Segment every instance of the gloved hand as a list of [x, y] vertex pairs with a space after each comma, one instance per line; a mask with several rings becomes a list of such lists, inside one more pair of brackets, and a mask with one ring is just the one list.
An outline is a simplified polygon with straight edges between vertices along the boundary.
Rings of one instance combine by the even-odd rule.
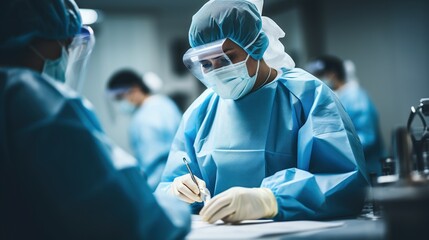
[[273, 218], [278, 212], [277, 202], [274, 195], [270, 189], [266, 188], [253, 188], [233, 187], [219, 194], [206, 203], [200, 212], [203, 220], [208, 222], [213, 223], [220, 219], [221, 219], [225, 222], [238, 222], [244, 220], [250, 220], [262, 218]]
[[199, 186], [202, 190], [206, 188], [206, 183], [202, 180], [195, 176], [196, 181], [198, 182], [198, 186], [193, 182], [192, 178], [191, 178], [190, 174], [186, 174], [179, 177], [176, 177], [171, 185], [171, 190], [174, 195], [183, 201], [188, 203], [201, 202], [203, 201], [200, 195], [200, 189], [197, 187]]

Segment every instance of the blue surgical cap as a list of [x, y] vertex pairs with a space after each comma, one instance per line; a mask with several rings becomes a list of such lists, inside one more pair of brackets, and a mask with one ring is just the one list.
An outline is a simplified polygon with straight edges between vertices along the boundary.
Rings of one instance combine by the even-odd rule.
[[73, 36], [80, 31], [81, 25], [81, 18], [79, 10], [76, 4], [73, 0], [1, 0], [0, 5], [0, 54], [17, 48], [21, 48], [29, 44], [33, 39], [38, 38], [54, 40], [59, 40], [66, 39]]
[[189, 32], [189, 40], [191, 47], [195, 47], [221, 39], [228, 38], [232, 40], [247, 52], [253, 59], [260, 60], [268, 46], [268, 38], [262, 30], [262, 19], [255, 5], [245, 0], [213, 0], [206, 3], [193, 17]]

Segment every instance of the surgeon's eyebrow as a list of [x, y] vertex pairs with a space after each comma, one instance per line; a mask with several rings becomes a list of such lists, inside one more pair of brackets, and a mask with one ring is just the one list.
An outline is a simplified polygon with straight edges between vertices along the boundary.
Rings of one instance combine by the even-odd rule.
[[224, 50], [224, 53], [232, 60], [231, 58], [233, 58], [238, 54], [237, 49], [236, 49], [232, 47], [230, 48], [228, 48]]
[[212, 60], [222, 59], [225, 57], [223, 56], [218, 56], [211, 59]]
[[235, 48], [233, 47], [227, 47], [223, 50], [224, 52], [225, 53], [230, 52], [235, 50]]

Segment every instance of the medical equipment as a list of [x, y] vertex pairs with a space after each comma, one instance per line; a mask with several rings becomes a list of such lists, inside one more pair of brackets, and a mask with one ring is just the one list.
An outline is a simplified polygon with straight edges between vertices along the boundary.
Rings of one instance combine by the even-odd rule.
[[411, 110], [407, 124], [407, 129], [410, 134], [412, 142], [412, 153], [413, 157], [412, 159], [416, 167], [415, 171], [416, 170], [423, 178], [427, 179], [429, 176], [429, 128], [428, 124], [429, 116], [429, 98], [422, 98], [418, 107], [411, 106]]
[[429, 219], [429, 208], [428, 204], [429, 198], [429, 165], [428, 161], [429, 145], [429, 131], [428, 127], [429, 107], [429, 98], [422, 98], [418, 107], [412, 106], [406, 127], [402, 126], [395, 129], [393, 137], [393, 154], [396, 165], [396, 174], [389, 176], [381, 176], [378, 180], [379, 186], [374, 188], [374, 200], [381, 204], [383, 214], [386, 220], [388, 239], [416, 239], [421, 238], [427, 234], [427, 223]]

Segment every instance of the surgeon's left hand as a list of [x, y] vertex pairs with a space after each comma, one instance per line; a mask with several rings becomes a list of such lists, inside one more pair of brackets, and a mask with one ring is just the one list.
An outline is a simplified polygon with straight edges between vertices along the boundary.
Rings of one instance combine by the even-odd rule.
[[271, 190], [267, 188], [253, 188], [233, 187], [219, 194], [207, 202], [200, 212], [203, 220], [208, 222], [213, 223], [221, 219], [225, 222], [233, 223], [242, 221], [243, 220], [251, 220], [263, 218], [271, 218], [277, 215], [278, 209], [275, 197]]

